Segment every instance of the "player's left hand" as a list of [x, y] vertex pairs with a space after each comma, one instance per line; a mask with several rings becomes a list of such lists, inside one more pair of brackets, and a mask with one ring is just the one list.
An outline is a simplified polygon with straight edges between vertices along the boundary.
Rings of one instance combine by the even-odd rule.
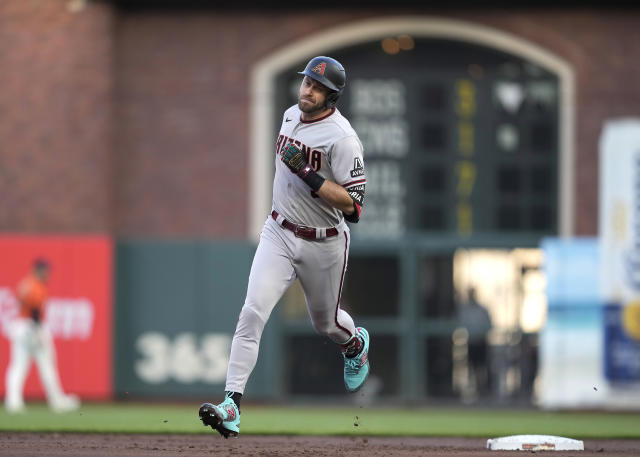
[[289, 143], [282, 148], [280, 152], [281, 159], [289, 168], [292, 172], [297, 174], [304, 168], [307, 163], [306, 159], [302, 151], [292, 143]]

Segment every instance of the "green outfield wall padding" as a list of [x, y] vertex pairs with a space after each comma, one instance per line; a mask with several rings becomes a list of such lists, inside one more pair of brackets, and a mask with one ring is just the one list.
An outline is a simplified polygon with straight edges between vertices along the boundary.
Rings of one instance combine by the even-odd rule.
[[[120, 397], [198, 397], [213, 400], [222, 393], [231, 341], [239, 313], [245, 298], [247, 282], [255, 247], [252, 243], [193, 241], [119, 241], [116, 246], [115, 350], [114, 355], [116, 395]], [[273, 379], [278, 351], [272, 347], [275, 343], [273, 328], [278, 325], [268, 323], [261, 344], [261, 358], [246, 389], [258, 396], [272, 396], [278, 383]]]

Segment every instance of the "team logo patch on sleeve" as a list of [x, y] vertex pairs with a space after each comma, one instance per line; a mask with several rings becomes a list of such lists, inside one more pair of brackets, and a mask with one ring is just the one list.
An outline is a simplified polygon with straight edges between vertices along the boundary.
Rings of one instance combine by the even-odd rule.
[[350, 172], [351, 177], [355, 178], [356, 177], [363, 176], [364, 174], [364, 168], [361, 160], [357, 157], [355, 158], [354, 159], [354, 163], [353, 168]]
[[320, 63], [313, 68], [312, 71], [319, 74], [320, 75], [324, 75], [324, 73], [326, 68], [326, 64], [327, 63], [323, 62], [321, 63]]

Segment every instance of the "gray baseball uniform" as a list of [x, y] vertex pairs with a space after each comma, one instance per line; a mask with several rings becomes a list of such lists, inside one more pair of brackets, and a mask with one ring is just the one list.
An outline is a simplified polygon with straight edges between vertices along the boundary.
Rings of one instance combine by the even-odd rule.
[[364, 171], [362, 143], [346, 118], [335, 107], [326, 117], [311, 121], [301, 121], [301, 110], [295, 105], [285, 111], [276, 145], [275, 174], [273, 189], [273, 213], [266, 219], [250, 272], [247, 294], [233, 338], [225, 390], [243, 393], [249, 376], [256, 363], [262, 331], [273, 309], [288, 287], [299, 277], [304, 292], [308, 311], [316, 331], [341, 344], [349, 340], [355, 333], [354, 321], [339, 305], [347, 265], [350, 235], [343, 213], [314, 194], [306, 183], [290, 170], [280, 159], [279, 151], [291, 141], [306, 154], [309, 165], [324, 178], [343, 186], [355, 199], [358, 212], [362, 206], [366, 179]]

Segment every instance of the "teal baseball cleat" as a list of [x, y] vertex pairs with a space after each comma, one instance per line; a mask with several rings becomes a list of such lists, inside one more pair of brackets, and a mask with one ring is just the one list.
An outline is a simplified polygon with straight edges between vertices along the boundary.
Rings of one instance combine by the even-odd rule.
[[369, 375], [370, 367], [368, 355], [369, 345], [369, 334], [364, 328], [358, 327], [356, 330], [356, 335], [363, 339], [363, 348], [361, 352], [354, 357], [350, 358], [343, 354], [344, 360], [344, 380], [347, 390], [351, 392], [356, 392], [361, 388]]
[[205, 403], [200, 406], [199, 411], [199, 417], [205, 426], [210, 426], [226, 438], [230, 436], [237, 437], [239, 433], [240, 413], [237, 406], [230, 396], [227, 396], [223, 402], [217, 406], [210, 403]]

